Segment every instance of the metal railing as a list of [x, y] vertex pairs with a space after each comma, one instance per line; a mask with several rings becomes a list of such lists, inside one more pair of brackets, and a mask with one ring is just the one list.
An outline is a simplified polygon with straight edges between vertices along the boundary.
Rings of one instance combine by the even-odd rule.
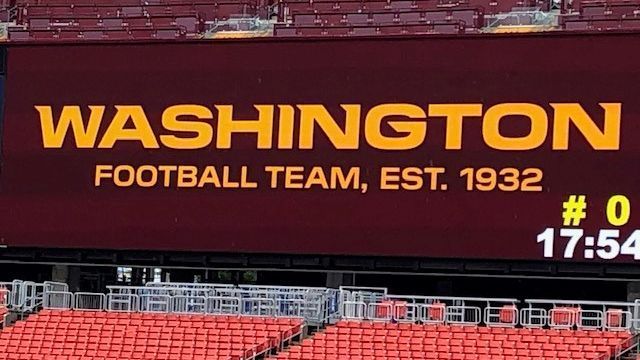
[[73, 308], [86, 310], [99, 311], [105, 309], [106, 298], [105, 294], [92, 293], [82, 292], [78, 292], [73, 295], [75, 299]]
[[10, 283], [0, 283], [0, 303], [3, 295], [7, 304], [15, 309], [25, 310], [36, 309], [40, 306], [50, 309], [71, 309], [100, 311], [177, 313], [282, 317], [303, 317], [309, 325], [322, 325], [340, 319], [433, 324], [472, 325], [483, 325], [497, 327], [546, 327], [570, 329], [621, 331], [637, 331], [640, 325], [640, 300], [632, 303], [564, 300], [530, 299], [523, 302], [510, 298], [441, 297], [394, 295], [389, 294], [385, 288], [344, 287], [337, 289], [306, 287], [290, 287], [216, 284], [150, 283], [145, 286], [109, 286], [107, 294], [79, 292], [74, 294], [68, 291], [66, 284], [49, 282], [40, 284], [28, 282], [14, 281]]
[[106, 311], [129, 312], [135, 312], [139, 311], [140, 296], [132, 294], [106, 294]]
[[519, 322], [519, 314], [518, 310], [516, 306], [502, 306], [504, 307], [487, 306], [484, 310], [483, 320], [486, 325], [492, 327], [515, 327]]
[[495, 327], [513, 327], [518, 326], [536, 328], [548, 327], [566, 329], [625, 331], [637, 331], [640, 324], [640, 300], [633, 303], [535, 299], [527, 300], [522, 303], [515, 299], [506, 298], [440, 297], [390, 295], [383, 289], [371, 290], [358, 288], [354, 290], [341, 289], [341, 314], [343, 319], [397, 322], [412, 322], [428, 324], [483, 325]]
[[638, 331], [640, 327], [640, 302], [606, 302], [571, 300], [531, 299], [524, 301], [526, 307], [521, 310], [522, 320], [522, 326], [543, 326], [547, 325], [554, 328], [564, 328], [597, 329], [615, 331], [624, 331], [629, 330]]
[[43, 307], [50, 309], [62, 309], [67, 310], [72, 308], [74, 304], [74, 294], [69, 292], [59, 291], [46, 291], [43, 296]]
[[68, 287], [53, 283], [43, 284], [42, 307], [49, 309], [69, 309], [97, 311], [101, 310], [123, 312], [155, 312], [185, 314], [206, 314], [293, 317], [304, 318], [309, 325], [321, 325], [338, 318], [338, 289], [301, 287], [251, 286], [252, 285], [235, 286], [219, 284], [150, 283], [145, 286], [109, 286], [107, 294], [80, 292], [74, 294], [64, 290]]
[[240, 313], [240, 299], [236, 298], [220, 297], [207, 297], [207, 314], [224, 315], [231, 315]]
[[0, 282], [0, 289], [7, 290], [8, 296], [6, 303], [10, 309], [20, 312], [33, 312], [42, 307], [44, 299], [43, 295], [45, 291], [68, 291], [68, 286], [65, 284], [52, 282], [38, 283], [27, 281], [15, 280], [11, 282]]
[[139, 295], [139, 310], [142, 312], [160, 312], [158, 313], [167, 312], [171, 312], [172, 308], [172, 298], [168, 295], [155, 295], [152, 294], [148, 295]]

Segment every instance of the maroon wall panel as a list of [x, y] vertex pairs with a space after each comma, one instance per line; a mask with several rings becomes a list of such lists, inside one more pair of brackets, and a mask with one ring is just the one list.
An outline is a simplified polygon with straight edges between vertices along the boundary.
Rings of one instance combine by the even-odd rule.
[[[640, 37], [634, 34], [602, 36], [526, 36], [479, 38], [448, 38], [293, 41], [284, 40], [170, 44], [39, 45], [12, 47], [8, 49], [8, 72], [3, 124], [0, 182], [0, 243], [10, 246], [207, 251], [409, 256], [502, 259], [544, 259], [543, 246], [535, 237], [547, 228], [562, 229], [562, 203], [571, 195], [587, 195], [587, 218], [574, 227], [585, 231], [570, 259], [600, 261], [609, 256], [615, 261], [634, 262], [634, 256], [620, 252], [614, 256], [589, 255], [588, 249], [608, 251], [604, 242], [592, 246], [586, 236], [598, 237], [601, 229], [619, 229], [621, 246], [640, 223]], [[549, 118], [549, 135], [539, 149], [518, 151], [498, 151], [487, 146], [482, 139], [482, 117], [465, 119], [461, 150], [445, 150], [445, 119], [428, 118], [426, 140], [415, 149], [400, 151], [378, 150], [367, 144], [362, 121], [359, 150], [336, 150], [320, 131], [316, 132], [314, 150], [256, 149], [256, 135], [234, 135], [231, 149], [215, 149], [217, 105], [232, 104], [236, 119], [256, 119], [254, 104], [324, 104], [338, 121], [345, 122], [339, 104], [361, 104], [364, 113], [373, 106], [388, 103], [411, 103], [427, 109], [429, 104], [480, 103], [486, 109], [499, 103], [533, 103], [544, 108]], [[162, 110], [175, 104], [201, 104], [211, 109], [214, 144], [199, 150], [145, 149], [136, 141], [120, 141], [111, 149], [77, 149], [69, 137], [61, 149], [44, 148], [37, 105], [51, 105], [56, 118], [63, 105], [80, 105], [88, 119], [87, 105], [107, 106], [98, 140], [115, 113], [114, 105], [142, 105], [156, 135], [172, 134], [161, 127]], [[246, 165], [259, 188], [242, 189], [138, 187], [94, 186], [95, 164], [230, 166], [233, 172]], [[568, 151], [552, 151], [552, 103], [579, 103], [596, 122], [604, 122], [600, 103], [622, 103], [620, 150], [595, 151], [575, 128], [571, 132]], [[369, 191], [269, 188], [270, 177], [262, 169], [270, 165], [283, 165], [359, 167]], [[543, 170], [542, 192], [468, 191], [459, 172], [465, 168], [539, 168]], [[379, 189], [381, 166], [440, 166], [447, 169], [441, 180], [448, 190], [391, 191]], [[611, 226], [605, 213], [607, 199], [618, 193], [630, 199], [631, 215], [625, 226]], [[528, 121], [513, 115], [502, 121], [502, 133], [513, 136], [527, 134]], [[554, 259], [562, 259], [567, 240], [556, 235]], [[394, 135], [388, 125], [383, 132]]]

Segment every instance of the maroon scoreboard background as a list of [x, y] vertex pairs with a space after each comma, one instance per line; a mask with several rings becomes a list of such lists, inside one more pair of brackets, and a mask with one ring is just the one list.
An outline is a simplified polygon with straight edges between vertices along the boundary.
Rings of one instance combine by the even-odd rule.
[[[240, 40], [213, 42], [9, 46], [4, 108], [0, 181], [0, 244], [15, 247], [131, 249], [467, 258], [635, 262], [640, 255], [640, 162], [640, 38], [635, 34], [529, 36], [528, 35], [454, 38], [295, 40]], [[89, 106], [105, 107], [94, 146], [77, 147], [70, 127], [60, 148], [45, 145], [42, 117], [36, 106], [51, 108], [54, 127], [64, 106], [79, 106], [86, 126], [90, 115]], [[345, 104], [357, 105], [361, 111], [357, 147], [337, 149], [317, 122], [314, 126], [312, 149], [301, 148], [301, 110], [304, 105], [319, 104], [346, 132]], [[174, 149], [161, 142], [161, 136], [194, 137], [194, 133], [173, 131], [162, 124], [163, 111], [181, 103], [210, 109], [213, 119], [186, 119], [211, 125], [213, 137], [209, 145], [194, 149]], [[256, 133], [233, 133], [230, 148], [218, 146], [220, 106], [233, 106], [233, 121], [257, 119], [260, 103], [274, 106], [271, 146], [258, 149]], [[386, 117], [379, 126], [380, 136], [404, 139], [412, 131], [392, 123], [414, 126], [420, 143], [409, 149], [384, 149], [366, 133], [368, 111], [382, 104], [404, 104], [427, 113], [426, 118]], [[117, 114], [116, 105], [142, 108], [157, 147], [143, 145], [141, 140], [117, 138], [111, 146], [99, 146]], [[482, 114], [464, 117], [459, 149], [447, 147], [445, 138], [455, 142], [454, 120], [434, 115], [433, 104], [481, 106]], [[178, 186], [177, 173], [158, 173], [159, 166], [196, 168], [198, 183], [205, 168], [216, 170], [220, 184]], [[610, 144], [595, 149], [575, 123], [577, 117], [605, 132], [605, 114], [602, 104], [610, 104], [612, 129], [606, 136]], [[292, 148], [279, 146], [282, 104], [292, 108]], [[552, 103], [574, 108], [568, 132], [568, 150], [561, 149], [560, 113]], [[517, 147], [531, 137], [534, 128], [544, 132], [543, 141], [523, 150], [498, 148], [496, 136]], [[325, 187], [333, 174], [352, 169], [357, 175], [345, 188]], [[145, 186], [127, 178], [125, 170], [114, 176], [116, 167], [125, 166], [141, 173]], [[500, 109], [517, 110], [502, 117], [496, 130], [490, 127]], [[119, 134], [140, 129], [140, 123], [129, 121]], [[234, 188], [243, 173], [252, 186]], [[104, 165], [100, 180], [97, 186], [97, 165]], [[159, 181], [149, 186], [155, 171]], [[536, 122], [524, 115], [536, 114]]]

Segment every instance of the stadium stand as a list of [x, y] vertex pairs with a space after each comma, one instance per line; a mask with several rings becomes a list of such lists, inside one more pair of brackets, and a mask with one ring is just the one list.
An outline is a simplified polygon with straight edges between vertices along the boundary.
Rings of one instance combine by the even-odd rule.
[[9, 29], [10, 40], [83, 40], [164, 39], [200, 37], [204, 30], [205, 23], [223, 21], [233, 16], [252, 17], [257, 15], [257, 4], [252, 1], [221, 1], [217, 2], [207, 1], [139, 1], [120, 0], [116, 1], [70, 0], [48, 0], [44, 1], [20, 1], [9, 13], [8, 21], [16, 21], [16, 26]]
[[564, 7], [551, 0], [366, 0], [283, 0], [279, 2], [268, 2], [260, 0], [156, 0], [152, 1], [132, 0], [103, 1], [99, 0], [21, 0], [14, 3], [6, 0], [0, 7], [0, 17], [7, 25], [8, 38], [12, 41], [92, 40], [177, 39], [213, 38], [235, 36], [270, 36], [285, 37], [402, 35], [407, 34], [455, 34], [562, 30], [573, 31], [594, 31], [640, 28], [640, 0], [568, 2]]
[[616, 348], [627, 345], [631, 336], [629, 332], [606, 332], [594, 330], [585, 331], [577, 330], [560, 330], [449, 325], [368, 322], [358, 321], [341, 321], [335, 326], [330, 327], [299, 345], [293, 346], [288, 351], [278, 355], [276, 359], [354, 359], [371, 357], [377, 359], [475, 359], [479, 360], [500, 359], [597, 359], [615, 353]]
[[152, 313], [126, 313], [95, 311], [74, 311], [44, 310], [20, 322], [0, 333], [0, 347], [8, 350], [0, 359], [40, 359], [47, 355], [60, 355], [70, 359], [134, 359], [138, 358], [153, 359], [202, 359], [216, 357], [242, 359], [254, 358], [273, 350], [302, 332], [302, 319], [258, 317], [162, 314]]
[[525, 300], [523, 304], [514, 299], [458, 298], [389, 295], [385, 289], [276, 287], [240, 285], [165, 283], [149, 283], [145, 286], [110, 286], [107, 293], [70, 293], [64, 283], [34, 283], [15, 281], [7, 287], [14, 302], [9, 307], [28, 317], [0, 331], [1, 359], [198, 359], [252, 359], [259, 358], [321, 360], [420, 359], [526, 360], [541, 359], [615, 359], [637, 357], [638, 338], [636, 334], [640, 303], [609, 303], [553, 300]]
[[583, 2], [577, 1], [575, 5], [574, 11], [561, 18], [563, 30], [594, 31], [602, 31], [622, 29], [636, 29], [640, 28], [640, 3], [636, 1], [588, 1]]

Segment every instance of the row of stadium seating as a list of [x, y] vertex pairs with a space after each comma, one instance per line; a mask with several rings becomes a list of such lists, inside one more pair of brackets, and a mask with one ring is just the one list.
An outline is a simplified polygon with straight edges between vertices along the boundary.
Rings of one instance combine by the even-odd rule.
[[588, 3], [582, 5], [578, 12], [583, 17], [597, 17], [610, 15], [612, 16], [623, 17], [634, 16], [640, 14], [640, 3], [629, 1], [623, 1], [625, 2], [595, 3]]
[[84, 40], [115, 39], [163, 39], [200, 37], [205, 29], [205, 22], [214, 22], [226, 20], [233, 16], [252, 17], [258, 15], [257, 2], [250, 0], [229, 0], [221, 1], [199, 0], [166, 0], [158, 1], [128, 0], [105, 1], [99, 0], [39, 0], [37, 1], [18, 1], [14, 18], [5, 19], [15, 21], [18, 25], [9, 28], [9, 39], [14, 41], [35, 40], [69, 40], [73, 39]]
[[[250, 0], [148, 0], [19, 0], [16, 7], [0, 9], [0, 16], [17, 24], [8, 28], [9, 40], [16, 41], [41, 40], [114, 40], [141, 39], [172, 39], [214, 37], [216, 32], [243, 31], [248, 36], [266, 36], [290, 37], [309, 36], [316, 37], [421, 34], [453, 34], [514, 31], [545, 31], [557, 29], [572, 31], [596, 31], [640, 28], [640, 0], [586, 0], [572, 2], [573, 12], [559, 16], [559, 21], [550, 20], [544, 14], [542, 22], [539, 13], [551, 11], [551, 0], [284, 0], [277, 2]], [[262, 26], [245, 25], [245, 21], [264, 21]], [[277, 21], [271, 18], [270, 14], [277, 14]]]
[[165, 28], [175, 25], [189, 33], [195, 33], [197, 30], [198, 19], [195, 17], [156, 17], [152, 18], [142, 17], [132, 17], [127, 19], [117, 18], [107, 18], [99, 19], [95, 18], [78, 20], [78, 22], [64, 20], [51, 22], [51, 19], [37, 18], [30, 19], [29, 26], [31, 30], [39, 30], [62, 29], [68, 30], [72, 29], [85, 30], [120, 30], [124, 29]]
[[170, 5], [155, 5], [121, 6], [115, 2], [105, 6], [78, 6], [74, 5], [58, 6], [50, 6], [46, 5], [26, 7], [21, 9], [18, 20], [25, 23], [35, 18], [68, 21], [78, 21], [82, 19], [100, 19], [141, 17], [154, 18], [158, 17], [197, 16], [205, 21], [224, 20], [233, 15], [255, 14], [255, 4], [244, 1], [230, 1], [212, 2], [198, 4], [186, 3], [182, 4], [178, 3]]
[[366, 12], [376, 11], [421, 10], [453, 10], [469, 8], [474, 9], [482, 9], [485, 14], [493, 14], [509, 12], [514, 8], [545, 7], [548, 2], [532, 0], [470, 0], [466, 1], [454, 0], [357, 0], [322, 0], [314, 1], [308, 0], [298, 1], [286, 0], [282, 5], [280, 9], [281, 13], [281, 21], [286, 22], [295, 14], [306, 14], [318, 12], [333, 12], [344, 13], [361, 11]]
[[456, 22], [463, 22], [467, 27], [474, 28], [479, 28], [483, 26], [483, 15], [481, 7], [476, 9], [446, 9], [426, 11], [388, 11], [366, 12], [344, 13], [329, 13], [293, 14], [293, 26], [307, 26], [319, 24], [327, 26], [344, 25], [357, 26], [370, 25], [407, 24], [432, 23]]
[[92, 30], [82, 31], [70, 29], [42, 30], [31, 30], [33, 31], [17, 30], [11, 31], [10, 36], [10, 40], [15, 41], [42, 40], [42, 41], [53, 40], [114, 40], [145, 39], [174, 39], [185, 38], [187, 34], [176, 28], [160, 28], [156, 29], [104, 30]]
[[[486, 8], [491, 14], [510, 10], [515, 6], [534, 5], [520, 0], [496, 2], [491, 1], [473, 0], [469, 2], [445, 2], [437, 0], [343, 1], [285, 1], [280, 8], [280, 22], [287, 26], [276, 26], [273, 33], [277, 36], [332, 36], [414, 34], [454, 34], [475, 32], [485, 26], [484, 14]], [[411, 26], [424, 24], [434, 26]]]
[[578, 12], [574, 14], [567, 15], [562, 18], [563, 28], [567, 30], [577, 30], [584, 31], [586, 30], [601, 31], [621, 29], [640, 29], [640, 2], [624, 1], [623, 2], [595, 3], [590, 3], [582, 4]]
[[[170, 359], [249, 358], [278, 349], [289, 340], [302, 335], [302, 319], [265, 317], [164, 314], [45, 310], [0, 332], [0, 347], [7, 350], [0, 354], [0, 359], [45, 359], [55, 355], [57, 359]], [[351, 359], [504, 359], [594, 359], [607, 354], [612, 354], [619, 348], [631, 345], [631, 335], [628, 331], [612, 332], [593, 330], [573, 330], [498, 328], [474, 326], [437, 325], [360, 321], [341, 321], [276, 355], [275, 359], [326, 359], [330, 360]]]
[[587, 31], [602, 31], [622, 29], [640, 29], [640, 16], [636, 18], [625, 18], [613, 19], [609, 18], [593, 19], [587, 19], [575, 18], [567, 19], [564, 23], [564, 29], [568, 30]]
[[[382, 328], [370, 322], [354, 321], [342, 321], [298, 345], [290, 347], [287, 352], [279, 353], [276, 359], [313, 359], [317, 360], [360, 359], [473, 359], [477, 360], [502, 359], [595, 359], [601, 356], [614, 353], [616, 348], [623, 347], [630, 344], [631, 334], [627, 332], [578, 331], [572, 330], [559, 331], [536, 329], [537, 336], [533, 336], [531, 329], [510, 329], [468, 326], [444, 326], [388, 323]], [[488, 340], [480, 340], [481, 335], [485, 335]]]
[[249, 358], [272, 351], [291, 339], [302, 334], [303, 319], [283, 318], [228, 316], [154, 314], [77, 311], [49, 311], [45, 310], [0, 332], [0, 348], [7, 350], [0, 354], [0, 359], [41, 359], [51, 355], [64, 356], [75, 359], [174, 359]]
[[[429, 359], [486, 360], [608, 359], [631, 350], [638, 340], [631, 330], [637, 322], [632, 311], [637, 305], [629, 303], [584, 303], [538, 300], [527, 301], [528, 305], [519, 309], [515, 299], [437, 298], [388, 295], [378, 289], [279, 288], [275, 287], [153, 283], [139, 287], [109, 287], [109, 294], [89, 293], [70, 293], [66, 284], [52, 283], [39, 285], [15, 282], [9, 286], [12, 311], [34, 313], [0, 332], [0, 360], [166, 359], [203, 360], [211, 359], [252, 360], [257, 358], [319, 360], [416, 360]], [[305, 336], [307, 327], [319, 327], [311, 336]]]
[[274, 29], [274, 35], [284, 37], [309, 36], [315, 36], [319, 37], [328, 36], [334, 37], [339, 36], [364, 36], [387, 35], [420, 34], [420, 35], [437, 34], [461, 34], [465, 32], [465, 24], [461, 22], [447, 22], [445, 23], [413, 24], [406, 24], [370, 26], [276, 26]]

